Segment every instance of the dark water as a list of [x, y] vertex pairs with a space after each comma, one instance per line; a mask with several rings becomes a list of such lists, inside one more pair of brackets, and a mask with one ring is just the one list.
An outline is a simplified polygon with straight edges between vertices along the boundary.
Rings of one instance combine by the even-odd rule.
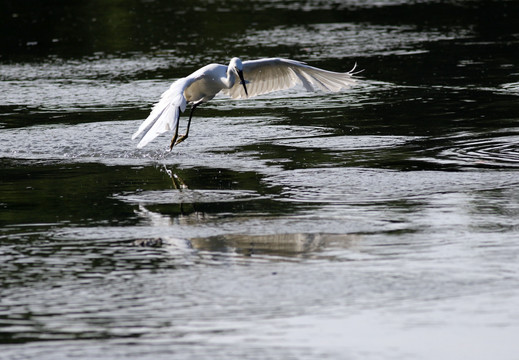
[[[514, 1], [164, 1], [5, 1], [0, 4], [0, 347], [1, 359], [117, 358], [174, 359], [516, 359], [519, 352], [519, 87], [519, 3]], [[355, 62], [364, 70], [361, 84], [341, 94], [313, 94], [292, 90], [244, 101], [234, 101], [221, 97], [197, 109], [188, 140], [168, 154], [169, 137], [164, 135], [140, 151], [129, 138], [169, 83], [210, 62], [227, 63], [233, 55], [248, 59], [273, 56], [293, 58], [335, 71], [349, 71]], [[131, 244], [138, 239], [163, 240], [161, 247], [138, 247]]]

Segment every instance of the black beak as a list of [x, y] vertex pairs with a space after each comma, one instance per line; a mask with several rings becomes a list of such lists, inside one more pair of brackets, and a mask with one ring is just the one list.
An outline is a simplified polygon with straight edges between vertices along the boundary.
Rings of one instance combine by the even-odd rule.
[[243, 71], [239, 70], [237, 72], [241, 82], [239, 83], [243, 85], [244, 89], [246, 95], [248, 96], [247, 88], [246, 87], [246, 83], [243, 76]]

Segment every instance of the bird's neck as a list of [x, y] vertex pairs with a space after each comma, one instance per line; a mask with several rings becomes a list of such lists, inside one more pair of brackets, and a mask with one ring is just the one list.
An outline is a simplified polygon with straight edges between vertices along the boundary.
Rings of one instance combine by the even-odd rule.
[[229, 67], [227, 71], [227, 76], [224, 83], [225, 83], [225, 86], [230, 89], [231, 88], [234, 86], [236, 78], [235, 74]]

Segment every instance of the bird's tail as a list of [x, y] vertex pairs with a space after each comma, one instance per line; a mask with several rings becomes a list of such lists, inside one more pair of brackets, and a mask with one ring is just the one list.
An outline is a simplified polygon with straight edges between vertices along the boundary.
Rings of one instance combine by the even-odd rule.
[[184, 95], [185, 83], [185, 79], [179, 79], [171, 85], [169, 89], [163, 93], [159, 102], [155, 104], [150, 114], [144, 122], [140, 126], [138, 130], [132, 135], [132, 140], [141, 137], [137, 147], [142, 148], [159, 135], [170, 130], [175, 129], [179, 120], [180, 112], [184, 111], [187, 104]]

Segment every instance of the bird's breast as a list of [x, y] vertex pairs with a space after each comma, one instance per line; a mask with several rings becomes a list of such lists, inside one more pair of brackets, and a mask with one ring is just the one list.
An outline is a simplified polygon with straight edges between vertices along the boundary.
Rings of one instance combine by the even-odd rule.
[[221, 79], [217, 76], [212, 76], [207, 74], [202, 76], [196, 80], [189, 86], [188, 86], [184, 92], [184, 96], [188, 102], [203, 102], [211, 100], [215, 95], [223, 89], [224, 85]]

